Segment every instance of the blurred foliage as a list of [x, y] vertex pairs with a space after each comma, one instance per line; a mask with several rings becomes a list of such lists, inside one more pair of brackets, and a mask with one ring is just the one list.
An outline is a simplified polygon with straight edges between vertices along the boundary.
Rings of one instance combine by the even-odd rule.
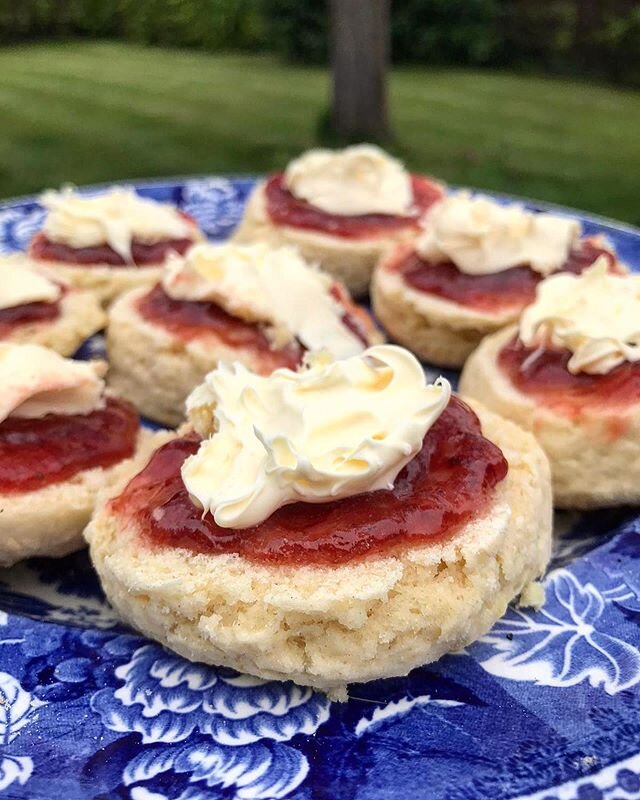
[[263, 0], [263, 8], [268, 29], [268, 40], [271, 49], [288, 59], [302, 63], [325, 63], [328, 55], [328, 0]]
[[490, 62], [501, 41], [495, 23], [500, 0], [395, 0], [393, 4], [392, 46], [396, 61], [444, 64], [482, 65]]
[[[640, 2], [634, 0], [441, 0], [392, 0], [392, 51], [396, 62], [446, 65], [503, 66], [565, 74], [580, 74], [604, 78], [622, 84], [640, 86]], [[0, 41], [67, 37], [122, 38], [147, 44], [164, 44], [212, 51], [227, 50], [272, 50], [295, 62], [325, 63], [328, 52], [328, 2], [324, 0], [0, 0]]]
[[99, 38], [122, 38], [147, 44], [168, 44], [214, 51], [225, 49], [256, 50], [264, 47], [265, 35], [263, 0], [0, 0], [0, 42], [45, 38], [66, 38], [76, 36]]
[[628, 14], [621, 15], [609, 8], [602, 18], [602, 25], [593, 34], [593, 44], [598, 53], [598, 61], [601, 70], [609, 80], [617, 83], [640, 87], [640, 3], [634, 3]]
[[249, 50], [260, 48], [264, 43], [264, 19], [261, 0], [117, 0], [118, 11], [124, 36], [132, 40], [152, 44], [167, 44], [216, 51], [223, 49], [236, 49]]
[[[563, 74], [579, 74], [604, 78], [620, 84], [640, 86], [640, 3], [636, 0], [480, 0], [392, 0], [392, 50], [395, 63], [513, 67]], [[322, 0], [263, 0], [268, 46], [295, 62], [325, 63], [328, 53], [328, 26], [327, 3]]]

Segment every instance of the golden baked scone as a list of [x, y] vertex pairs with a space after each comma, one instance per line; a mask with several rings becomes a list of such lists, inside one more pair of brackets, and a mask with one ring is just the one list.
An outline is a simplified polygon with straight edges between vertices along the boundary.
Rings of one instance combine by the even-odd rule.
[[295, 246], [306, 260], [319, 264], [327, 272], [343, 283], [354, 296], [358, 297], [367, 293], [373, 269], [381, 255], [399, 240], [413, 238], [415, 231], [411, 226], [393, 235], [375, 237], [368, 239], [349, 239], [311, 230], [276, 224], [271, 221], [267, 212], [264, 194], [264, 181], [256, 186], [248, 200], [242, 220], [232, 235], [233, 240], [240, 243], [265, 242], [275, 246]]
[[[228, 666], [267, 679], [288, 679], [340, 695], [347, 684], [407, 673], [413, 668], [460, 649], [486, 632], [505, 610], [509, 602], [545, 570], [551, 546], [551, 495], [547, 460], [532, 435], [474, 403], [485, 436], [501, 449], [509, 468], [489, 495], [486, 508], [449, 538], [414, 547], [404, 542], [379, 553], [374, 549], [360, 559], [330, 564], [258, 561], [236, 551], [215, 553], [183, 546], [180, 538], [157, 540], [147, 534], [144, 520], [168, 513], [170, 530], [181, 537], [175, 512], [182, 506], [143, 506], [143, 518], [126, 505], [157, 480], [150, 475], [123, 494], [125, 480], [113, 489], [114, 500], [102, 504], [85, 531], [92, 559], [109, 600], [128, 623], [189, 659]], [[234, 489], [228, 496], [236, 499], [215, 513], [220, 525], [225, 514], [241, 514], [250, 525], [264, 516], [265, 495], [252, 493], [252, 500]], [[211, 456], [224, 482], [235, 467], [221, 468], [217, 457]], [[234, 373], [224, 369], [219, 381], [232, 380]], [[373, 390], [382, 391], [391, 386], [386, 379]], [[217, 432], [204, 445], [215, 448]], [[302, 481], [297, 491], [315, 491]], [[200, 401], [200, 388], [192, 397], [196, 408]], [[296, 541], [307, 535], [290, 531]], [[176, 497], [172, 483], [166, 498]], [[386, 348], [371, 348], [372, 357]], [[169, 464], [164, 455], [157, 463]]]
[[38, 556], [59, 557], [75, 551], [85, 546], [82, 533], [93, 512], [98, 492], [121, 480], [132, 476], [144, 466], [152, 452], [172, 434], [141, 429], [135, 455], [109, 468], [95, 468], [82, 471], [65, 481], [51, 484], [40, 489], [22, 493], [0, 494], [0, 565], [4, 567], [10, 566], [23, 559]]
[[39, 268], [52, 277], [57, 278], [78, 289], [90, 292], [97, 298], [101, 305], [107, 305], [122, 293], [137, 287], [148, 287], [154, 285], [161, 277], [163, 270], [163, 266], [143, 267], [119, 267], [115, 268], [107, 265], [75, 266], [68, 266], [63, 263], [38, 259]]
[[239, 361], [258, 371], [262, 371], [261, 353], [250, 347], [231, 347], [212, 331], [206, 337], [184, 340], [163, 326], [148, 322], [137, 310], [137, 302], [149, 292], [148, 288], [139, 288], [125, 294], [116, 300], [108, 311], [107, 346], [110, 365], [107, 382], [113, 391], [131, 401], [143, 416], [172, 427], [179, 425], [184, 419], [184, 401], [189, 393], [219, 361]]
[[408, 285], [394, 266], [401, 253], [410, 251], [413, 245], [407, 244], [383, 257], [374, 271], [371, 286], [372, 307], [376, 317], [394, 340], [408, 348], [422, 359], [444, 367], [459, 368], [478, 345], [483, 337], [513, 322], [521, 314], [520, 310], [507, 309], [491, 312], [473, 308], [415, 289]]
[[0, 342], [19, 344], [33, 344], [48, 347], [65, 356], [72, 355], [87, 338], [104, 327], [107, 318], [93, 293], [72, 288], [58, 279], [54, 280], [38, 269], [37, 265], [23, 254], [16, 254], [0, 257]]
[[[292, 268], [284, 276], [276, 272], [266, 280], [272, 282], [288, 313], [293, 313], [296, 302], [301, 301], [300, 317], [309, 320], [317, 312], [327, 281], [315, 271], [309, 276], [309, 269], [291, 249], [271, 249], [264, 245], [207, 245], [191, 249], [182, 267], [175, 261], [165, 273], [164, 283], [151, 290], [140, 288], [124, 294], [109, 308], [107, 338], [110, 367], [108, 381], [113, 390], [133, 403], [143, 415], [167, 425], [176, 426], [184, 419], [184, 402], [187, 396], [218, 363], [238, 361], [258, 373], [266, 374], [279, 367], [294, 367], [302, 360], [304, 335], [294, 330], [295, 321], [283, 341], [271, 340], [263, 333], [271, 310], [267, 307], [247, 314], [252, 295], [266, 296], [248, 279], [242, 284], [239, 272], [248, 260], [275, 259], [281, 266], [283, 257]], [[345, 328], [346, 346], [360, 350], [383, 339], [366, 310], [353, 304], [343, 288], [334, 283], [330, 290], [340, 299], [341, 308], [358, 327], [365, 341], [361, 341]], [[219, 274], [208, 290], [203, 278], [196, 292], [192, 286], [186, 295], [204, 298], [201, 302], [175, 299], [185, 294], [181, 287], [174, 298], [169, 294], [183, 279], [170, 277], [183, 267], [190, 281], [194, 274], [192, 264], [203, 263], [206, 268], [215, 263], [229, 272], [229, 286], [221, 289], [222, 279]], [[321, 321], [314, 329], [320, 336], [314, 349], [331, 348], [333, 339]], [[299, 270], [305, 271], [304, 296], [299, 295], [292, 284]], [[149, 316], [146, 309], [162, 308], [161, 316]], [[344, 326], [336, 316], [333, 324]], [[191, 327], [191, 314], [197, 315]], [[263, 266], [270, 273], [271, 263]]]
[[[56, 319], [17, 325], [0, 337], [2, 341], [20, 344], [35, 344], [47, 347], [65, 356], [72, 355], [86, 339], [104, 328], [106, 323], [106, 316], [99, 301], [93, 292], [71, 289], [60, 298], [59, 315]], [[0, 322], [0, 332], [2, 327]]]
[[458, 390], [465, 399], [480, 399], [487, 407], [531, 431], [540, 443], [550, 460], [555, 506], [562, 508], [579, 508], [584, 509], [638, 503], [640, 499], [640, 403], [634, 402], [622, 406], [615, 404], [585, 405], [578, 414], [569, 414], [519, 390], [499, 367], [498, 358], [500, 351], [517, 333], [517, 326], [511, 326], [486, 338], [465, 363]]
[[39, 345], [4, 343], [0, 344], [0, 383], [3, 389], [0, 399], [0, 564], [7, 565], [33, 555], [54, 556], [70, 552], [82, 545], [82, 531], [93, 510], [98, 490], [121, 477], [133, 474], [145, 463], [153, 449], [166, 440], [141, 429], [137, 413], [131, 404], [106, 395], [103, 377], [106, 367], [104, 362], [73, 361]]
[[422, 220], [423, 231], [410, 243], [400, 243], [380, 258], [373, 275], [371, 291], [374, 311], [393, 339], [409, 348], [423, 359], [445, 367], [460, 367], [482, 338], [519, 319], [524, 308], [534, 300], [536, 287], [545, 276], [558, 271], [581, 272], [604, 255], [612, 271], [626, 272], [626, 268], [618, 262], [611, 246], [601, 237], [580, 238], [580, 227], [577, 221], [548, 214], [530, 212], [517, 205], [504, 206], [488, 198], [473, 197], [467, 192], [457, 192], [433, 205]]
[[188, 247], [204, 238], [195, 221], [172, 206], [141, 197], [131, 189], [115, 187], [98, 194], [87, 196], [66, 188], [59, 192], [47, 191], [40, 198], [48, 213], [42, 230], [33, 237], [27, 253], [45, 273], [74, 287], [92, 291], [104, 305], [122, 293], [138, 286], [151, 286], [160, 279], [164, 262], [170, 252], [183, 253]]
[[308, 261], [315, 263], [342, 282], [355, 297], [367, 293], [373, 267], [384, 252], [395, 243], [415, 236], [418, 219], [430, 205], [443, 195], [444, 189], [439, 183], [417, 176], [411, 176], [400, 163], [378, 148], [370, 145], [356, 145], [340, 151], [310, 150], [289, 164], [282, 175], [274, 175], [256, 185], [247, 203], [242, 220], [232, 237], [239, 242], [263, 241], [275, 246], [294, 245]]
[[518, 325], [486, 338], [470, 357], [461, 376], [460, 389], [464, 396], [481, 399], [487, 406], [534, 432], [550, 460], [555, 502], [560, 507], [589, 508], [638, 502], [640, 498], [640, 275], [611, 272], [608, 260], [602, 257], [580, 274], [561, 273], [548, 277], [537, 288], [535, 301], [525, 309]]

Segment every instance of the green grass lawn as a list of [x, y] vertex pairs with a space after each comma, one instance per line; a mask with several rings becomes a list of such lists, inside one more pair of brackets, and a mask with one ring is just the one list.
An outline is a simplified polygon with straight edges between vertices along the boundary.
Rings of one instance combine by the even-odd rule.
[[[225, 172], [250, 173], [272, 170], [317, 141], [318, 122], [327, 104], [328, 78], [322, 69], [293, 67], [266, 56], [220, 55], [146, 48], [116, 43], [77, 43], [27, 46], [0, 49], [0, 197], [24, 193], [65, 182], [84, 183], [147, 176]], [[504, 191], [571, 205], [640, 224], [640, 94], [574, 82], [490, 72], [414, 68], [394, 71], [391, 81], [391, 105], [397, 152], [416, 170], [430, 172], [451, 182]]]

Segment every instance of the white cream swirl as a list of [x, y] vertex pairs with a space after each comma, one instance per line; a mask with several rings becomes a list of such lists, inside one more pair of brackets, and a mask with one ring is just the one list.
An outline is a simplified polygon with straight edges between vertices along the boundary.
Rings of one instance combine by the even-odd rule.
[[187, 399], [188, 416], [204, 439], [196, 454], [186, 460], [182, 468], [183, 482], [193, 500], [222, 527], [244, 528], [259, 524], [280, 507], [298, 501], [321, 503], [372, 491], [392, 488], [398, 473], [421, 449], [423, 438], [448, 403], [451, 391], [449, 383], [443, 378], [428, 386], [421, 365], [409, 351], [396, 346], [378, 345], [355, 357], [337, 362], [322, 354], [311, 357], [306, 367], [298, 372], [282, 369], [267, 377], [255, 375], [239, 364], [219, 366]]
[[325, 149], [311, 149], [288, 164], [284, 174], [285, 185], [293, 195], [330, 214], [345, 216], [354, 216], [375, 213], [400, 216], [410, 214], [413, 204], [413, 193], [410, 175], [401, 163], [376, 146], [368, 144], [360, 144], [337, 151]]
[[130, 188], [116, 187], [96, 195], [84, 196], [67, 187], [59, 191], [48, 190], [40, 198], [40, 203], [49, 211], [42, 229], [49, 240], [75, 248], [83, 248], [108, 245], [126, 261], [131, 262], [131, 246], [133, 241], [150, 244], [173, 239], [194, 238], [195, 228], [173, 206], [142, 197]]
[[465, 274], [482, 275], [496, 273], [515, 266], [526, 265], [545, 276], [562, 266], [581, 233], [580, 224], [575, 220], [546, 213], [533, 213], [516, 204], [504, 206], [486, 197], [479, 196], [473, 197], [468, 191], [461, 191], [445, 198], [432, 206], [423, 221], [424, 230], [416, 243], [416, 251], [423, 259], [436, 263], [451, 261]]
[[0, 262], [0, 309], [5, 309], [36, 302], [55, 302], [60, 298], [62, 291], [61, 287], [38, 272], [29, 268], [29, 264], [22, 256], [8, 256], [2, 258]]
[[568, 363], [569, 372], [578, 373], [605, 374], [622, 363], [640, 361], [640, 275], [634, 274], [617, 275], [609, 272], [607, 258], [601, 257], [580, 275], [564, 273], [548, 278], [538, 286], [536, 301], [525, 310], [520, 322], [520, 339], [527, 346], [550, 344], [555, 347], [569, 349], [573, 354]]
[[29, 418], [40, 418], [50, 413], [72, 415], [83, 415], [102, 407], [104, 403], [103, 395], [105, 386], [102, 377], [106, 371], [106, 362], [83, 362], [65, 358], [50, 349], [36, 345], [1, 343], [0, 348], [0, 384], [2, 388], [0, 395], [0, 422], [11, 416]]
[[294, 248], [286, 247], [273, 248], [263, 243], [239, 244], [230, 242], [221, 244], [200, 244], [191, 248], [183, 258], [173, 257], [168, 261], [162, 283], [165, 292], [174, 299], [215, 302], [232, 315], [250, 322], [261, 322], [267, 324], [267, 332], [275, 347], [281, 347], [297, 338], [308, 350], [326, 349], [337, 358], [347, 357], [363, 351], [365, 345], [342, 321], [345, 309], [330, 293], [334, 280], [307, 263]]

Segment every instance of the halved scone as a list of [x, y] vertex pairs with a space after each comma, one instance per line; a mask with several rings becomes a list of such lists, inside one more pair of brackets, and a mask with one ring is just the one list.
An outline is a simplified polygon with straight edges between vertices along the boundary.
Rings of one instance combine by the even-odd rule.
[[87, 338], [104, 327], [106, 317], [99, 302], [92, 293], [75, 289], [41, 274], [30, 260], [19, 254], [0, 258], [0, 341], [18, 344], [34, 344], [48, 347], [65, 356], [72, 355]]
[[419, 218], [431, 205], [443, 196], [444, 190], [441, 184], [423, 176], [411, 175], [396, 161], [379, 149], [370, 145], [359, 145], [340, 151], [311, 150], [290, 163], [284, 173], [273, 175], [258, 184], [250, 196], [241, 222], [232, 237], [239, 242], [263, 241], [275, 246], [294, 245], [308, 261], [317, 263], [327, 272], [343, 283], [355, 297], [367, 293], [373, 268], [381, 255], [395, 243], [416, 236]]
[[28, 248], [28, 254], [47, 274], [77, 288], [91, 290], [104, 305], [123, 292], [135, 287], [153, 285], [161, 276], [163, 264], [170, 253], [183, 253], [203, 236], [194, 220], [173, 206], [142, 197], [131, 190], [116, 187], [96, 195], [78, 194], [67, 188], [59, 192], [45, 192], [40, 200], [48, 211], [43, 229], [34, 236]]
[[[402, 674], [466, 645], [486, 632], [504, 612], [509, 602], [545, 570], [551, 546], [551, 497], [547, 459], [531, 434], [474, 404], [475, 413], [455, 398], [445, 401], [444, 411], [425, 437], [421, 450], [399, 475], [393, 487], [331, 501], [294, 502], [265, 517], [262, 489], [246, 503], [241, 491], [228, 493], [235, 500], [217, 508], [215, 523], [185, 489], [187, 463], [199, 450], [198, 436], [188, 433], [161, 448], [142, 472], [127, 485], [123, 480], [86, 529], [91, 556], [109, 600], [129, 624], [191, 660], [224, 665], [268, 679], [288, 679], [340, 695], [348, 683]], [[244, 528], [219, 527], [238, 512], [254, 524]], [[292, 466], [280, 436], [275, 457]], [[340, 417], [343, 399], [339, 396], [330, 418]], [[384, 359], [389, 348], [373, 348], [367, 352]], [[234, 473], [213, 460], [220, 477]], [[223, 370], [220, 381], [232, 380], [234, 374]], [[299, 484], [298, 491], [311, 492], [309, 484]]]
[[565, 401], [559, 400], [557, 404], [519, 390], [499, 365], [500, 352], [517, 338], [517, 326], [511, 326], [486, 338], [466, 362], [460, 381], [459, 390], [465, 399], [481, 399], [486, 406], [533, 433], [548, 456], [551, 466], [555, 505], [561, 508], [592, 508], [638, 503], [640, 499], [640, 400], [620, 404], [613, 402], [610, 394], [598, 404], [581, 404], [579, 409], [570, 402], [571, 394], [567, 393]]
[[410, 349], [423, 359], [445, 367], [460, 368], [482, 338], [517, 320], [526, 306], [534, 301], [536, 288], [546, 275], [559, 272], [579, 274], [601, 257], [606, 259], [612, 272], [623, 273], [627, 270], [617, 259], [612, 246], [601, 236], [580, 237], [580, 224], [572, 219], [544, 213], [532, 213], [515, 204], [504, 206], [488, 198], [473, 197], [467, 192], [458, 192], [433, 205], [422, 221], [423, 231], [413, 242], [399, 244], [382, 256], [374, 272], [371, 290], [374, 311], [392, 338]]
[[486, 338], [466, 362], [460, 381], [460, 391], [465, 398], [480, 399], [488, 407], [534, 433], [550, 460], [556, 506], [581, 509], [640, 502], [640, 278], [636, 275], [612, 275], [603, 260], [578, 277], [567, 275], [552, 276], [540, 285], [536, 302], [525, 311], [520, 323]]
[[60, 556], [83, 546], [82, 532], [92, 513], [98, 492], [119, 479], [134, 474], [145, 462], [152, 450], [165, 440], [162, 435], [140, 430], [138, 415], [130, 404], [104, 394], [104, 383], [100, 377], [106, 368], [102, 362], [74, 362], [40, 346], [0, 344], [0, 378], [4, 387], [0, 409], [0, 564], [6, 566], [31, 556]]
[[342, 285], [309, 267], [292, 248], [271, 248], [265, 245], [209, 244], [194, 247], [181, 262], [175, 259], [169, 263], [162, 282], [150, 289], [140, 288], [124, 294], [110, 307], [107, 340], [110, 365], [109, 384], [116, 392], [132, 401], [144, 416], [175, 427], [184, 419], [184, 403], [191, 390], [219, 363], [238, 361], [261, 375], [282, 367], [295, 369], [302, 361], [306, 349], [325, 349], [341, 355], [358, 352], [382, 338], [366, 310], [355, 305]]

